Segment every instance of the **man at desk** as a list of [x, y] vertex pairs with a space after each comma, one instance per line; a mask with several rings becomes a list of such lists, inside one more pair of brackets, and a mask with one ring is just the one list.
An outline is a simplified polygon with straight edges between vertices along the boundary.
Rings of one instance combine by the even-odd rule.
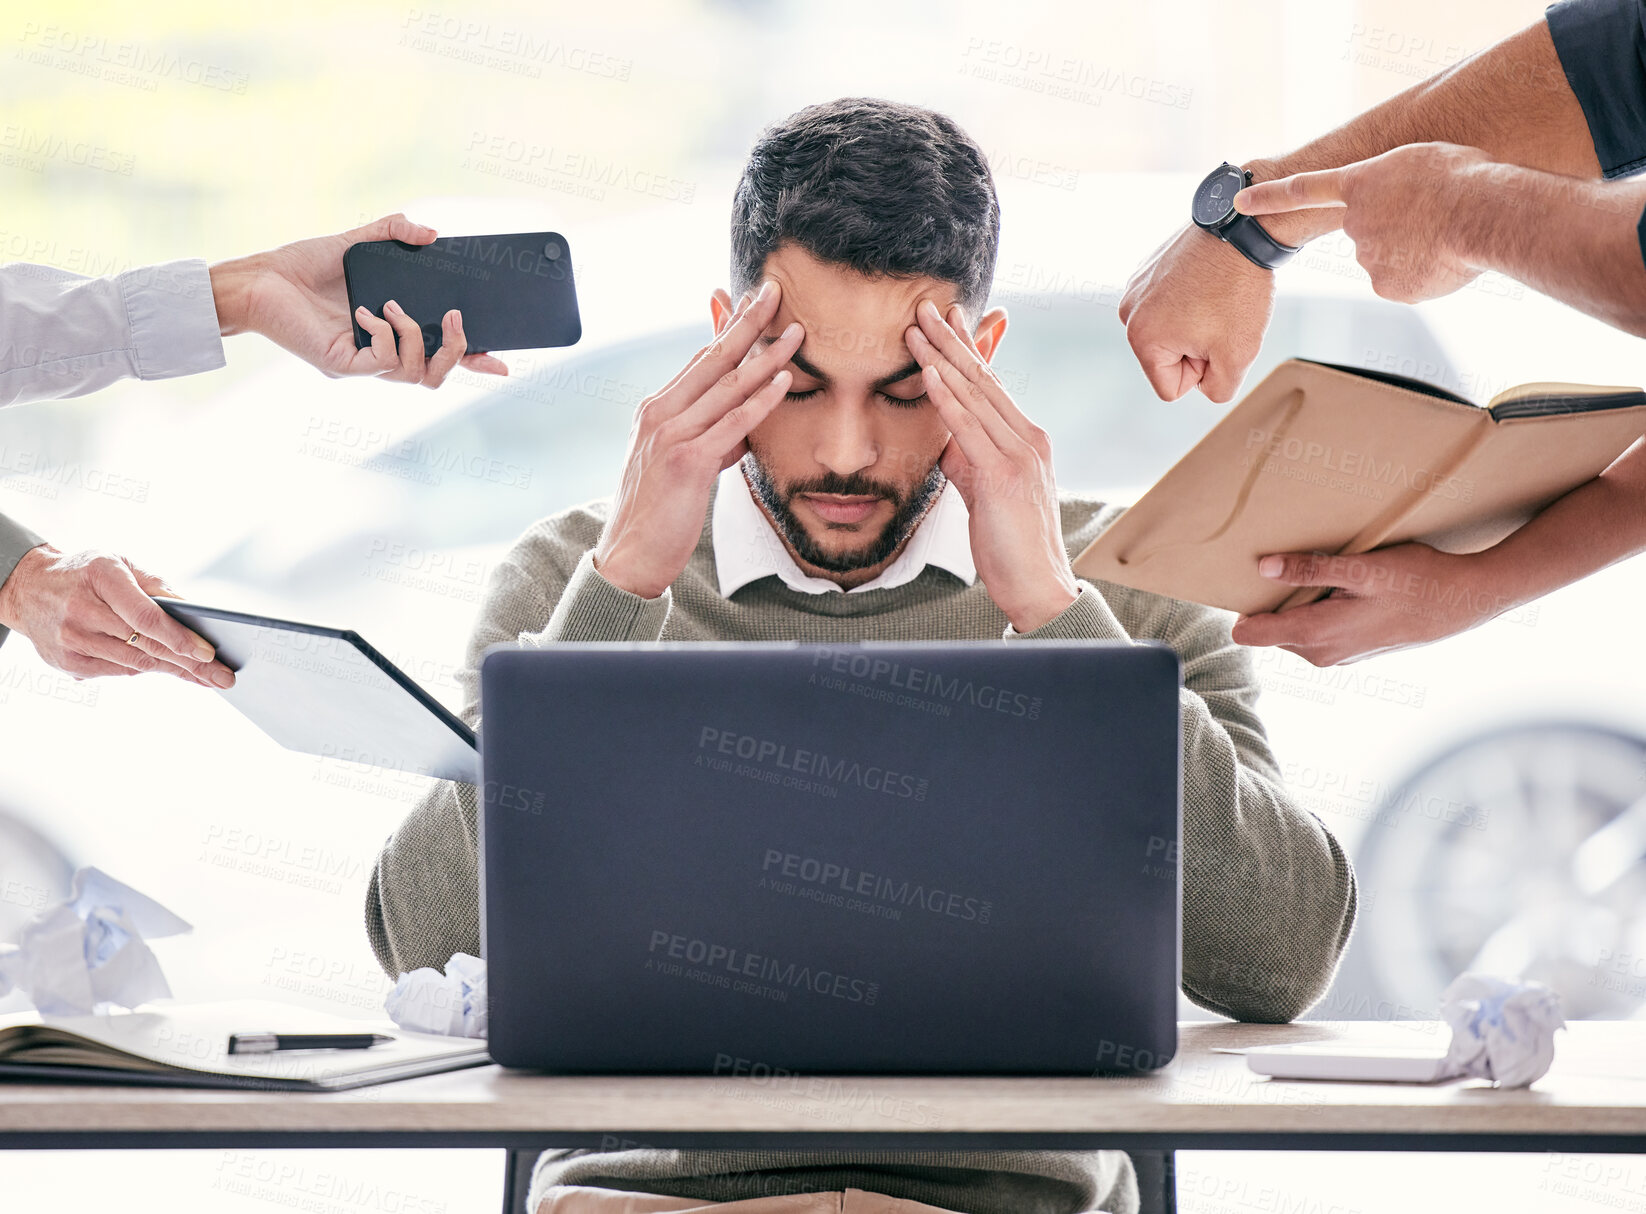
[[[1231, 642], [1226, 614], [1125, 588], [1079, 582], [1069, 560], [1120, 513], [1094, 500], [1056, 493], [1049, 442], [988, 369], [1008, 329], [1003, 310], [985, 310], [998, 247], [999, 207], [984, 153], [949, 118], [911, 106], [853, 98], [805, 109], [763, 133], [749, 159], [733, 204], [733, 295], [719, 289], [710, 302], [716, 337], [675, 380], [640, 405], [616, 496], [533, 523], [494, 575], [467, 653], [465, 719], [478, 725], [478, 660], [499, 641], [539, 646], [584, 641], [753, 641], [1161, 639], [1183, 658], [1184, 836], [1183, 987], [1199, 1005], [1238, 1019], [1281, 1022], [1298, 1016], [1324, 992], [1353, 923], [1356, 888], [1347, 858], [1328, 830], [1287, 795], [1254, 707], [1258, 687], [1247, 651]], [[867, 1191], [850, 1209], [947, 1210], [978, 1214], [1135, 1209], [1137, 1189], [1125, 1154], [1033, 1152], [875, 1155], [634, 1150], [545, 1155], [533, 1194], [540, 1210], [641, 1212], [747, 1200], [750, 1212], [768, 1204], [762, 1194]], [[479, 949], [475, 788], [448, 782], [433, 789], [384, 848], [367, 893], [367, 926], [378, 958], [391, 975]]]

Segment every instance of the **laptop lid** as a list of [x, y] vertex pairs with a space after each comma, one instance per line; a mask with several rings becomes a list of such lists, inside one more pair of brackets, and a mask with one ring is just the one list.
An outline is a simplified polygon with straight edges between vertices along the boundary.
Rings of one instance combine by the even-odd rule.
[[1176, 653], [1163, 645], [1091, 642], [796, 645], [581, 645], [491, 652], [482, 665], [482, 924], [490, 990], [490, 1052], [503, 1065], [570, 1073], [736, 1073], [739, 1066], [814, 1072], [1065, 1074], [1154, 1069], [1174, 1054], [1180, 963], [1180, 669]]

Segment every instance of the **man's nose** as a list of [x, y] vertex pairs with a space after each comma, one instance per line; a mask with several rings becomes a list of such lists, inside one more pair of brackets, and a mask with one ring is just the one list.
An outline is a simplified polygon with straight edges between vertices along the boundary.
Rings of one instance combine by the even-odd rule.
[[850, 475], [873, 465], [879, 457], [879, 447], [867, 409], [861, 403], [847, 402], [835, 408], [818, 438], [814, 454], [819, 464], [840, 475]]

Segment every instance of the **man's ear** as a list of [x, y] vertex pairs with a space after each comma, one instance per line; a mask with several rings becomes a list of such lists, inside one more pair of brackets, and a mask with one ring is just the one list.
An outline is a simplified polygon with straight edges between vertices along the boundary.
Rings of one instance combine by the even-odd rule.
[[727, 290], [723, 288], [716, 288], [711, 295], [710, 303], [711, 317], [714, 331], [717, 335], [723, 332], [729, 323], [735, 310], [735, 306]]
[[1006, 309], [997, 307], [985, 313], [978, 322], [973, 333], [973, 339], [981, 356], [985, 362], [990, 362], [1004, 337], [1008, 324]]

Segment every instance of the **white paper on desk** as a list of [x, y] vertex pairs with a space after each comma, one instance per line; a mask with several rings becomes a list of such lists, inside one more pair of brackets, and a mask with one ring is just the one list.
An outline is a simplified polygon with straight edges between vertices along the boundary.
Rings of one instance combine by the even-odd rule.
[[1507, 980], [1480, 973], [1464, 973], [1442, 993], [1442, 1015], [1454, 1031], [1447, 1061], [1456, 1073], [1486, 1079], [1505, 1087], [1527, 1087], [1545, 1074], [1553, 1063], [1556, 1032], [1564, 1027], [1560, 994], [1540, 982]]
[[75, 872], [68, 899], [37, 914], [22, 930], [17, 944], [0, 948], [0, 997], [14, 988], [23, 990], [44, 1015], [86, 1015], [112, 1007], [133, 1007], [172, 994], [158, 961], [144, 941], [189, 932], [192, 926], [153, 900], [89, 865]]
[[1429, 1083], [1452, 1077], [1444, 1050], [1415, 1051], [1408, 1048], [1346, 1045], [1326, 1042], [1259, 1047], [1225, 1051], [1244, 1055], [1249, 1069], [1258, 1074], [1280, 1079], [1333, 1080], [1337, 1081]]
[[447, 963], [443, 974], [427, 966], [401, 975], [385, 1001], [385, 1011], [398, 1026], [415, 1031], [461, 1037], [487, 1038], [489, 1012], [486, 963], [481, 959], [459, 951]]

